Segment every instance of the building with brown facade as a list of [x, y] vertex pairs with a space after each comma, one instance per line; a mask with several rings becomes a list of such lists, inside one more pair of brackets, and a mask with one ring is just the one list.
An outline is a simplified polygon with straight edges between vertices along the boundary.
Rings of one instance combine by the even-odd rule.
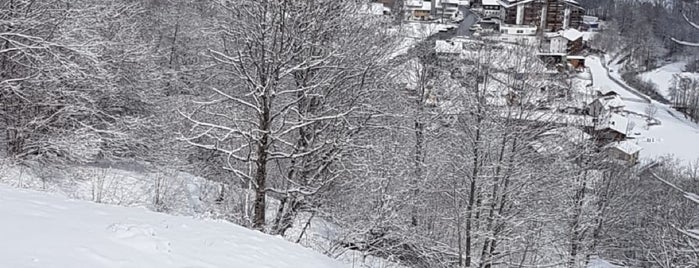
[[582, 17], [584, 14], [584, 10], [577, 1], [573, 0], [499, 0], [505, 11], [503, 16], [503, 23], [513, 25], [535, 25], [544, 32], [556, 32], [560, 30], [569, 28], [578, 29], [582, 26]]

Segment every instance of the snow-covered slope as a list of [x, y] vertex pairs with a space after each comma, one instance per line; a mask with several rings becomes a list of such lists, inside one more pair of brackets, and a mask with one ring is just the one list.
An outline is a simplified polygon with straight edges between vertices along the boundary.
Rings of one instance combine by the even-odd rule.
[[[628, 133], [638, 145], [642, 147], [641, 158], [648, 159], [664, 156], [673, 155], [686, 163], [699, 159], [699, 126], [687, 119], [679, 112], [664, 104], [654, 101], [647, 102], [648, 97], [637, 92], [632, 92], [610, 79], [599, 57], [587, 57], [586, 64], [590, 69], [593, 79], [593, 83], [596, 87], [612, 89], [622, 97], [626, 106], [625, 110], [631, 112], [628, 116], [634, 126]], [[648, 126], [644, 117], [649, 105], [656, 106], [657, 110], [652, 116], [660, 122], [660, 125]], [[618, 75], [618, 70], [612, 74]], [[618, 69], [613, 67], [609, 69]]]
[[72, 268], [85, 267], [119, 268], [134, 267], [213, 267], [259, 268], [306, 267], [311, 268], [342, 267], [346, 266], [311, 250], [286, 241], [279, 237], [270, 236], [226, 222], [206, 221], [151, 212], [145, 209], [120, 207], [73, 200], [50, 194], [12, 188], [0, 184], [0, 267], [37, 267], [48, 268], [68, 267]]
[[682, 61], [666, 65], [652, 71], [647, 72], [640, 74], [640, 78], [653, 83], [657, 86], [659, 93], [668, 99], [670, 98], [669, 89], [671, 86], [673, 75], [681, 74], [687, 77], [695, 77], [699, 78], [699, 74], [694, 73], [684, 72], [684, 69], [687, 63]]

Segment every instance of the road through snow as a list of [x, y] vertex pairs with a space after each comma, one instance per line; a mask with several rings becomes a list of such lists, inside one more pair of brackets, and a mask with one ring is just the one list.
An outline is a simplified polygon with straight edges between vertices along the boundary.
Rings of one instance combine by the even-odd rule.
[[644, 119], [638, 116], [628, 115], [635, 126], [628, 134], [642, 147], [641, 158], [647, 160], [662, 156], [673, 155], [683, 162], [687, 163], [699, 159], [699, 125], [688, 120], [679, 112], [664, 104], [651, 100], [650, 104], [637, 95], [641, 93], [631, 92], [611, 79], [609, 77], [599, 57], [589, 56], [586, 60], [586, 64], [589, 68], [593, 78], [593, 85], [601, 88], [605, 87], [615, 90], [624, 100], [626, 110], [640, 114], [645, 115], [649, 105], [655, 106], [657, 110], [654, 117], [660, 121], [661, 125], [647, 127]]

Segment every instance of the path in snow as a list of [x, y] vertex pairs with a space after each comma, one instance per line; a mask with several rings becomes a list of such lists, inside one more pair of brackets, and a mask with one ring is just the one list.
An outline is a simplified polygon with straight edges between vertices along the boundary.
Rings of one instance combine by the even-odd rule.
[[[634, 122], [635, 128], [629, 133], [643, 149], [641, 152], [641, 158], [648, 159], [669, 155], [673, 155], [686, 163], [692, 161], [699, 159], [699, 126], [685, 118], [682, 114], [668, 106], [653, 100], [652, 99], [651, 104], [658, 108], [654, 117], [661, 121], [661, 125], [646, 128], [646, 124], [644, 119], [637, 116], [629, 115], [630, 120]], [[649, 104], [644, 102], [637, 94], [628, 90], [611, 79], [610, 79], [599, 58], [595, 56], [591, 56], [586, 59], [586, 64], [590, 69], [593, 79], [593, 85], [599, 87], [605, 87], [610, 88], [617, 92], [624, 100], [627, 110], [641, 114], [646, 114], [646, 109]]]
[[310, 268], [347, 267], [335, 261], [311, 250], [286, 241], [282, 238], [267, 235], [226, 222], [206, 221], [151, 212], [141, 208], [127, 208], [66, 199], [58, 196], [0, 185], [0, 267], [22, 268], [27, 267], [55, 268], [92, 267], [110, 268], [147, 267], [160, 267], [205, 268], [212, 267], [261, 268], [306, 267]]

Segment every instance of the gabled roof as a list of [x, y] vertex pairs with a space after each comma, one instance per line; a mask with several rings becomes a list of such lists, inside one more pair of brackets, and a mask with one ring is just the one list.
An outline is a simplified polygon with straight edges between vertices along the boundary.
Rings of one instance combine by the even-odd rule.
[[571, 41], [574, 41], [579, 39], [583, 37], [583, 33], [575, 29], [574, 29], [570, 28], [572, 29], [567, 29], [565, 30], [561, 33], [563, 37]]
[[625, 105], [621, 98], [617, 95], [612, 96], [606, 97], [604, 99], [604, 105], [605, 107], [614, 108], [618, 108], [625, 107]]
[[618, 95], [618, 93], [612, 89], [608, 87], [602, 87], [600, 88], [595, 88], [595, 91], [599, 93], [599, 94], [603, 96], [610, 95]]
[[426, 10], [428, 11], [432, 9], [432, 3], [421, 0], [407, 0], [405, 3], [406, 6], [416, 10]]
[[599, 102], [603, 107], [607, 109], [610, 108], [620, 108], [625, 107], [625, 105], [622, 99], [617, 95], [612, 95], [610, 96], [606, 96], [595, 99], [593, 102]]
[[489, 6], [498, 5], [498, 6], [502, 4], [497, 0], [482, 0], [482, 5], [487, 5]]
[[623, 140], [625, 141], [614, 142], [609, 144], [604, 147], [607, 148], [614, 148], [626, 154], [631, 155], [636, 153], [642, 150], [643, 148], [638, 145], [634, 142], [630, 140]]
[[615, 131], [622, 134], [626, 135], [629, 121], [626, 117], [620, 114], [616, 113], [610, 111], [600, 117], [597, 125], [594, 130], [603, 130], [607, 129]]

